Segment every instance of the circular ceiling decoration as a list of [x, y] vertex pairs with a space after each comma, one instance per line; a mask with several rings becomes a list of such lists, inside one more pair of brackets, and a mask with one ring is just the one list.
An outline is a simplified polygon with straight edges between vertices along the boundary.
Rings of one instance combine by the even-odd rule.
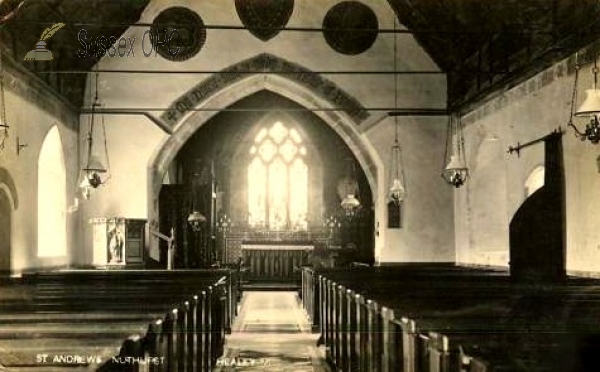
[[344, 1], [332, 7], [327, 13], [323, 21], [323, 33], [327, 42], [332, 48], [340, 53], [348, 55], [356, 55], [364, 52], [370, 48], [376, 40], [378, 33], [378, 20], [376, 15], [372, 9], [366, 5], [357, 1]]
[[206, 29], [203, 20], [196, 12], [184, 7], [171, 7], [164, 10], [154, 19], [151, 30], [152, 32], [151, 40], [153, 48], [164, 58], [171, 61], [184, 61], [196, 55], [202, 48], [206, 40]]

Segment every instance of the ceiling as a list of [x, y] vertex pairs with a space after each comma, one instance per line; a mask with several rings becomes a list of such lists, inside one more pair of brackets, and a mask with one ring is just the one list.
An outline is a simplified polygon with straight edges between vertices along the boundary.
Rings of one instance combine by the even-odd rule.
[[[600, 22], [600, 0], [388, 0], [396, 12], [401, 23], [406, 26], [443, 71], [448, 72], [448, 103], [451, 108], [468, 105], [483, 99], [498, 90], [529, 77], [595, 39]], [[48, 83], [76, 107], [82, 104], [85, 75], [51, 73], [57, 70], [89, 70], [98, 61], [92, 57], [80, 58], [77, 54], [78, 44], [71, 42], [77, 39], [78, 29], [67, 22], [96, 24], [87, 28], [91, 38], [97, 35], [121, 35], [130, 24], [138, 22], [149, 0], [108, 1], [104, 0], [0, 0], [0, 41], [12, 57]], [[25, 54], [32, 49], [46, 27], [66, 20], [67, 25], [51, 39], [49, 47], [55, 55], [53, 63], [22, 61]]]
[[598, 38], [598, 29], [600, 25], [600, 1], [596, 0], [388, 0], [396, 10], [400, 22], [413, 32], [418, 41], [442, 69], [448, 73], [448, 93], [450, 107], [458, 107], [484, 98], [492, 92], [507, 85], [513, 85], [531, 76]]
[[[78, 70], [89, 71], [95, 64], [99, 58], [87, 56], [82, 58], [77, 55], [77, 51], [81, 46], [77, 41], [80, 28], [72, 24], [93, 24], [97, 27], [85, 26], [89, 39], [104, 35], [121, 35], [131, 24], [138, 21], [149, 0], [126, 0], [122, 1], [106, 0], [5, 0], [0, 3], [0, 14], [4, 15], [17, 8], [15, 18], [5, 22], [0, 29], [0, 41], [7, 49], [13, 59], [20, 62], [27, 69], [35, 73], [69, 101], [76, 107], [81, 107], [83, 100], [86, 74], [56, 74], [51, 71]], [[34, 48], [44, 29], [58, 22], [65, 22], [66, 26], [48, 40], [48, 49], [52, 51], [54, 58], [51, 64], [44, 61], [23, 61], [23, 57]], [[103, 24], [110, 25], [98, 27]]]

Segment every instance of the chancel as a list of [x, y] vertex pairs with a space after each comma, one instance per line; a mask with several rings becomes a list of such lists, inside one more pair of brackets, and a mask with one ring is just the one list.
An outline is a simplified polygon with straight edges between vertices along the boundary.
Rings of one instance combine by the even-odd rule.
[[600, 370], [600, 232], [599, 118], [600, 4], [597, 0], [464, 1], [454, 0], [213, 0], [198, 1], [0, 0], [0, 371], [269, 371], [462, 372], [522, 371], [567, 372]]

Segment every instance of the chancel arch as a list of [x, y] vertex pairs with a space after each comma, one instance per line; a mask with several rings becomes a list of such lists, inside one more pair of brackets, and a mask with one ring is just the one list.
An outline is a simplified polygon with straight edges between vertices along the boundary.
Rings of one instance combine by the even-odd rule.
[[[228, 107], [237, 102], [256, 93], [263, 91], [269, 92], [282, 96], [308, 110], [313, 107], [331, 108], [333, 104], [322, 98], [320, 93], [283, 76], [255, 74], [241, 79], [224, 86], [197, 104], [197, 108], [208, 107]], [[148, 164], [148, 221], [158, 221], [158, 196], [161, 188], [164, 175], [169, 168], [173, 160], [184, 145], [196, 132], [200, 128], [219, 112], [209, 110], [205, 111], [199, 110], [190, 113], [179, 120], [175, 127], [173, 134], [165, 138], [155, 151]], [[351, 151], [364, 173], [369, 187], [372, 192], [372, 202], [379, 203], [379, 196], [380, 172], [377, 171], [377, 164], [382, 164], [376, 152], [365, 140], [352, 117], [342, 112], [331, 110], [319, 110], [311, 112], [319, 118], [338, 135]]]
[[41, 258], [62, 257], [67, 254], [67, 233], [66, 210], [67, 205], [66, 186], [66, 169], [61, 138], [58, 128], [55, 124], [48, 132], [43, 142], [38, 161], [38, 187], [37, 242], [37, 256]]
[[[224, 216], [235, 225], [236, 234], [254, 234], [269, 241], [269, 233], [280, 232], [280, 237], [298, 233], [311, 242], [324, 241], [316, 235], [321, 233], [323, 222], [330, 216], [343, 214], [336, 186], [340, 179], [348, 176], [348, 162], [351, 158], [356, 165], [356, 176], [361, 189], [357, 197], [363, 204], [365, 210], [353, 221], [355, 233], [348, 237], [367, 259], [373, 260], [373, 227], [372, 218], [373, 194], [366, 176], [349, 147], [337, 133], [318, 116], [285, 97], [266, 90], [261, 90], [233, 104], [212, 118], [195, 132], [177, 154], [171, 166], [183, 169], [178, 185], [164, 185], [159, 198], [161, 226], [164, 220], [177, 221], [171, 216], [183, 213], [164, 210], [172, 206], [167, 200], [180, 199], [179, 205], [197, 210], [208, 218], [205, 230]], [[180, 243], [186, 246], [182, 251], [191, 256], [199, 256], [202, 263], [208, 258], [198, 253], [205, 251], [194, 246], [199, 235], [191, 232], [181, 218], [177, 228], [189, 239]], [[227, 262], [233, 261], [228, 253], [216, 252], [220, 256], [224, 256]], [[215, 192], [215, 203], [206, 195]], [[200, 235], [206, 236], [207, 231], [203, 230]], [[202, 240], [204, 246], [211, 243]], [[196, 262], [193, 258], [187, 262]]]

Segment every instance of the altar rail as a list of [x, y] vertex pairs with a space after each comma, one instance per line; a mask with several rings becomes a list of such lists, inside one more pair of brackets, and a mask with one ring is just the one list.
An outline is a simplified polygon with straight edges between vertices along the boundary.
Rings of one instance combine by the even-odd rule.
[[242, 255], [244, 264], [249, 268], [246, 274], [246, 280], [251, 281], [299, 282], [301, 274], [299, 268], [309, 263], [309, 257], [310, 253], [313, 249], [313, 245], [286, 245], [264, 244], [242, 244]]
[[297, 245], [305, 245], [309, 244], [317, 247], [319, 246], [326, 247], [330, 246], [330, 234], [322, 229], [318, 229], [306, 231], [263, 231], [247, 230], [239, 228], [228, 231], [223, 234], [221, 257], [222, 263], [234, 263], [243, 258], [242, 251], [242, 244], [266, 244]]

